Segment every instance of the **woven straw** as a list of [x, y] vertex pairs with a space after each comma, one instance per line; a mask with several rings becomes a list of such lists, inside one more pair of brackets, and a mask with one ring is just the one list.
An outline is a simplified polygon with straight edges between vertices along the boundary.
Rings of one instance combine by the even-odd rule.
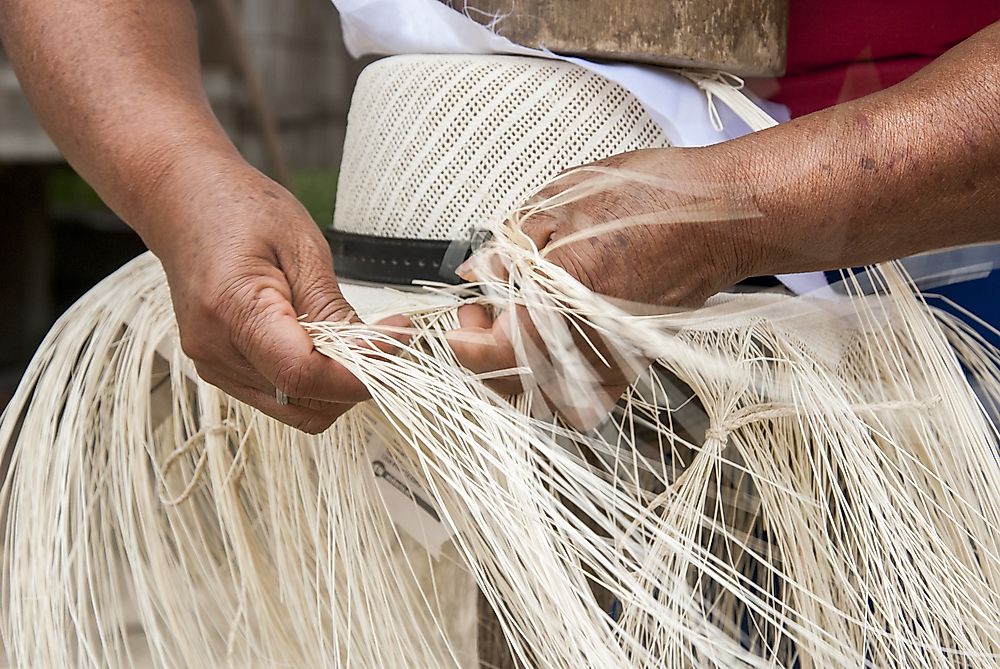
[[618, 85], [573, 64], [541, 59], [501, 56], [418, 55], [386, 58], [368, 66], [359, 78], [351, 106], [340, 179], [334, 227], [342, 231], [392, 237], [410, 237], [441, 240], [465, 237], [470, 227], [485, 227], [498, 222], [562, 170], [624, 152], [669, 145], [666, 138], [635, 97]]

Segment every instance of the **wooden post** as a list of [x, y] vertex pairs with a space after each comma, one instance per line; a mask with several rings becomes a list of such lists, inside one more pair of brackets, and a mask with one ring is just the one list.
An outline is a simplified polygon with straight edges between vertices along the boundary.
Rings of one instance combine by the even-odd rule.
[[222, 35], [227, 44], [246, 89], [249, 102], [255, 118], [263, 143], [268, 163], [268, 174], [277, 182], [287, 187], [291, 187], [291, 176], [288, 169], [280, 137], [271, 107], [259, 76], [252, 64], [246, 42], [240, 30], [238, 12], [233, 0], [214, 0], [214, 5], [221, 20]]
[[491, 24], [498, 33], [526, 46], [544, 47], [556, 52], [605, 59], [718, 69], [742, 75], [779, 75], [784, 71], [787, 27], [787, 0], [477, 0], [474, 11], [466, 10], [467, 0], [440, 0], [483, 24]]

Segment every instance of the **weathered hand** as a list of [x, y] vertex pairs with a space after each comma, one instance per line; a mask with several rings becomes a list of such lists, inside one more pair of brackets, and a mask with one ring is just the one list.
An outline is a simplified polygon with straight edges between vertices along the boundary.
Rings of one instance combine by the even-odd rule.
[[[174, 226], [170, 235], [159, 235], [154, 248], [166, 270], [184, 351], [195, 363], [199, 375], [227, 393], [298, 429], [313, 433], [322, 431], [355, 403], [368, 398], [364, 386], [344, 368], [315, 351], [297, 317], [304, 314], [311, 320], [358, 320], [339, 290], [326, 240], [303, 207], [285, 189], [243, 164], [217, 173], [170, 213], [187, 224]], [[277, 404], [275, 388], [290, 397], [287, 407]]]
[[[753, 206], [736, 183], [720, 182], [712, 154], [706, 150], [667, 149], [642, 151], [616, 156], [589, 166], [594, 170], [575, 171], [554, 181], [536, 196], [538, 201], [579, 188], [584, 196], [562, 206], [530, 216], [521, 223], [521, 228], [547, 259], [560, 266], [587, 287], [638, 313], [654, 308], [696, 306], [715, 293], [750, 274], [755, 262], [749, 221], [755, 216]], [[499, 313], [494, 320], [485, 307], [470, 304], [459, 312], [461, 327], [448, 336], [458, 359], [471, 370], [481, 374], [527, 364], [536, 372], [549, 358], [525, 311], [519, 309], [517, 314]], [[597, 353], [588, 354], [605, 392], [605, 407], [594, 407], [598, 413], [618, 397], [637, 372], [601, 362]], [[589, 423], [598, 416], [579, 416], [579, 406], [567, 411], [572, 398], [560, 397], [540, 383], [551, 406], [575, 423]], [[541, 360], [518, 361], [512, 341], [514, 328], [541, 353]], [[518, 377], [508, 377], [491, 382], [499, 392], [514, 394], [521, 388]], [[460, 270], [468, 279], [475, 276], [477, 263], [490, 261], [474, 257]], [[590, 336], [603, 356], [600, 337]], [[577, 338], [582, 351], [588, 348]]]

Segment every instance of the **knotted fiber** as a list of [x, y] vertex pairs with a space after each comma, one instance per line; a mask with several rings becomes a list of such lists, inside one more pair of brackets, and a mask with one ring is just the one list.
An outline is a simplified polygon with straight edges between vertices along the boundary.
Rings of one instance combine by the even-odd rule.
[[[456, 620], [460, 572], [471, 574], [499, 619], [512, 654], [526, 667], [995, 667], [1000, 659], [1000, 468], [995, 413], [999, 384], [997, 354], [961, 323], [928, 307], [894, 263], [845, 274], [845, 298], [831, 301], [769, 293], [720, 295], [698, 310], [635, 316], [585, 288], [519, 235], [516, 224], [497, 227], [485, 252], [501, 257], [508, 274], [482, 276], [481, 294], [437, 287], [451, 303], [412, 310], [413, 338], [395, 357], [370, 346], [390, 335], [368, 326], [304, 322], [319, 351], [349, 368], [373, 395], [321, 435], [309, 436], [286, 427], [201, 381], [181, 351], [162, 268], [150, 254], [139, 258], [92, 290], [57, 323], [39, 350], [0, 425], [11, 462], [0, 500], [4, 525], [2, 641], [14, 666], [53, 667], [278, 667], [475, 667], [474, 621]], [[526, 310], [552, 354], [540, 363], [529, 341], [517, 341], [526, 393], [503, 398], [458, 364], [441, 334], [457, 324], [456, 306], [471, 301]], [[365, 448], [374, 438], [385, 444], [418, 481], [455, 537], [439, 560], [399, 533], [376, 486]], [[547, 413], [547, 396], [585, 407], [600, 400], [585, 343], [601, 337], [604, 357], [640, 373], [597, 428], [574, 429]]]

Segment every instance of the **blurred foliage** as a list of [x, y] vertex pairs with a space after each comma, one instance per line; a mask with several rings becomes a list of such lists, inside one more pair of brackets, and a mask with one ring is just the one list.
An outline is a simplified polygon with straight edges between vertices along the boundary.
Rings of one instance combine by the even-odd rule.
[[298, 172], [293, 175], [293, 192], [302, 203], [320, 227], [325, 228], [332, 224], [338, 177], [338, 170], [315, 170]]
[[[332, 222], [338, 174], [337, 170], [314, 170], [298, 172], [293, 175], [292, 191], [309, 212], [318, 225], [325, 228]], [[64, 165], [50, 169], [47, 186], [47, 201], [50, 211], [87, 211], [107, 209], [94, 190], [68, 166]]]
[[67, 165], [60, 165], [49, 169], [47, 181], [47, 203], [50, 211], [82, 211], [107, 208], [93, 189]]

